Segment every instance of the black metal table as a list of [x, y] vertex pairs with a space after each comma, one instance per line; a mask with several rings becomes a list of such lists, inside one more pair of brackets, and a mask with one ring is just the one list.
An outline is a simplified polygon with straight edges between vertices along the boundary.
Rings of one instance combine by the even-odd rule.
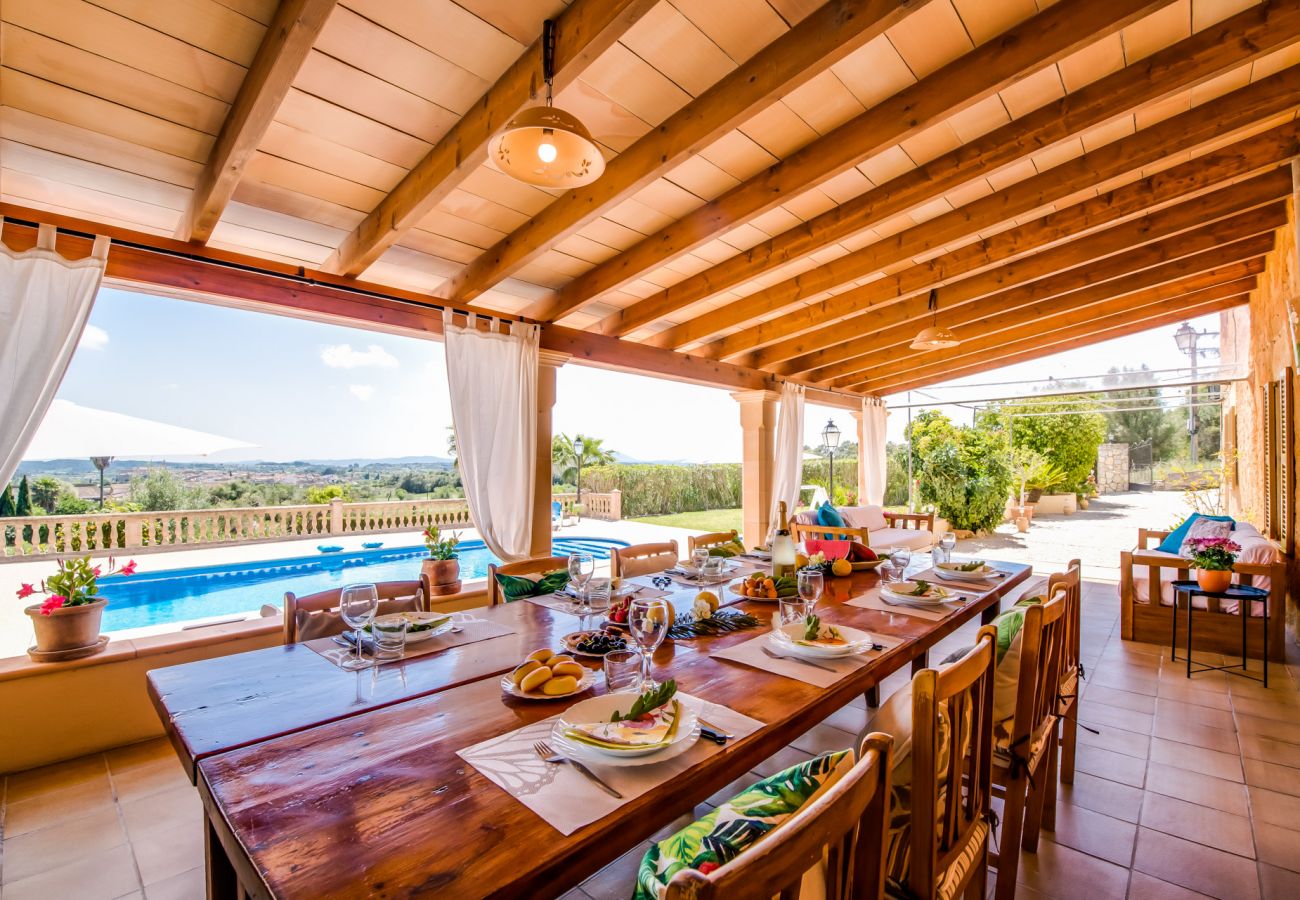
[[[1213, 591], [1202, 589], [1196, 580], [1179, 580], [1173, 582], [1174, 596], [1172, 624], [1171, 659], [1177, 662], [1178, 628], [1178, 610], [1180, 597], [1185, 597], [1187, 610], [1187, 678], [1196, 672], [1215, 670], [1224, 671], [1254, 680], [1259, 680], [1247, 672], [1247, 623], [1251, 616], [1251, 601], [1260, 601], [1263, 605], [1263, 686], [1268, 687], [1268, 605], [1269, 591], [1249, 585], [1233, 584], [1225, 591]], [[1242, 624], [1242, 660], [1239, 672], [1236, 665], [1214, 665], [1192, 661], [1193, 619], [1193, 596], [1236, 601]]]

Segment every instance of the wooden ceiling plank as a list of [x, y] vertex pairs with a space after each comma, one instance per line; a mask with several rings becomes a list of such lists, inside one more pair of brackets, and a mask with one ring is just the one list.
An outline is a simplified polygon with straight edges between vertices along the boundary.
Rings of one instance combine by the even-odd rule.
[[[936, 290], [942, 310], [1052, 274], [1056, 274], [1141, 245], [1157, 241], [1287, 196], [1287, 169], [1277, 169], [1246, 181], [1157, 211], [1150, 215], [1107, 228], [958, 280], [948, 280]], [[864, 330], [872, 331], [916, 322], [926, 315], [927, 295], [919, 291], [900, 303], [877, 304], [833, 325], [778, 343], [757, 353], [746, 355], [742, 363], [779, 372], [798, 371], [801, 362], [817, 368], [835, 354], [834, 348]], [[992, 243], [1014, 245], [1023, 230], [1028, 232], [1031, 240], [1052, 231], [1046, 224], [1052, 217], [994, 236]], [[972, 246], [950, 254], [958, 259]], [[1127, 196], [1150, 196], [1137, 192], [1125, 192]], [[1091, 206], [1104, 206], [1104, 196]], [[869, 292], [875, 281], [860, 290]]]
[[[527, 224], [504, 239], [453, 280], [451, 298], [457, 302], [469, 302], [498, 281], [518, 271], [557, 242], [574, 233], [625, 198], [636, 193], [744, 123], [751, 116], [842, 59], [925, 3], [904, 6], [890, 0], [832, 0], [666, 119], [660, 125], [610, 161], [604, 174], [592, 184], [568, 191]], [[546, 320], [556, 317], [540, 308], [536, 317]]]
[[1300, 67], [1294, 67], [1234, 92], [1221, 101], [1187, 111], [1126, 138], [1009, 186], [993, 194], [858, 250], [832, 263], [665, 330], [653, 338], [654, 345], [677, 349], [708, 338], [720, 331], [781, 309], [806, 298], [1005, 224], [1117, 176], [1132, 173], [1168, 157], [1217, 140], [1300, 105]]
[[1160, 4], [1062, 1], [897, 93], [751, 179], [564, 287], [556, 301], [542, 312], [546, 318], [558, 318], [679, 255], [687, 253], [720, 231], [725, 231], [766, 212], [806, 190], [956, 113], [980, 102], [1020, 78], [1071, 53], [1133, 21]]
[[[418, 223], [487, 159], [487, 144], [492, 135], [539, 94], [543, 87], [542, 49], [540, 36], [505, 72], [340, 245], [324, 266], [327, 271], [357, 277]], [[606, 50], [654, 5], [655, 0], [576, 0], [557, 18], [554, 85], [557, 92], [575, 81], [582, 71]]]
[[218, 136], [210, 157], [196, 184], [190, 203], [182, 216], [176, 232], [177, 239], [202, 243], [210, 237], [248, 164], [338, 0], [282, 0], [256, 54]]
[[861, 386], [863, 390], [877, 396], [915, 390], [936, 384], [1001, 368], [1020, 362], [1028, 361], [1096, 344], [1101, 342], [1142, 332], [1190, 318], [1210, 314], [1249, 302], [1249, 295], [1242, 294], [1235, 297], [1186, 308], [1175, 301], [1171, 311], [1141, 321], [1122, 324], [1096, 330], [1086, 335], [1055, 344], [1026, 342], [1021, 352], [988, 360], [948, 371], [935, 371], [928, 375]]

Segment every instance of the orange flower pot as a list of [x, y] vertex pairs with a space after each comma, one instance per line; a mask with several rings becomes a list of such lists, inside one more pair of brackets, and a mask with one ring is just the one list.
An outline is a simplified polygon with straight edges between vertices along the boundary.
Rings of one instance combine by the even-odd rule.
[[1197, 583], [1204, 591], [1221, 592], [1227, 590], [1231, 584], [1232, 570], [1214, 570], [1197, 568]]

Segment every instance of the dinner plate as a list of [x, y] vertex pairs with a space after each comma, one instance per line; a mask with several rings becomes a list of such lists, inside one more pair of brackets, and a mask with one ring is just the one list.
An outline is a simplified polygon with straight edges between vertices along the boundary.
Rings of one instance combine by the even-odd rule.
[[838, 646], [816, 646], [800, 643], [804, 632], [804, 626], [797, 622], [784, 625], [769, 634], [769, 641], [782, 652], [814, 658], [839, 658], [864, 653], [872, 649], [875, 642], [870, 634], [850, 627], [835, 625], [848, 643]]
[[620, 750], [600, 748], [566, 737], [564, 730], [574, 724], [608, 721], [615, 710], [625, 714], [638, 697], [637, 693], [616, 693], [589, 698], [573, 705], [561, 715], [553, 727], [552, 744], [562, 754], [601, 765], [618, 766], [636, 766], [658, 763], [675, 757], [685, 752], [698, 741], [700, 733], [698, 712], [690, 701], [677, 697], [683, 718], [671, 743], [663, 747]]
[[[691, 563], [685, 562], [681, 562], [673, 568], [683, 573], [694, 576], [702, 574], [702, 570]], [[719, 577], [739, 568], [739, 564], [735, 562], [733, 558], [723, 558], [723, 570]]]
[[[404, 618], [408, 623], [408, 629], [406, 637], [406, 643], [417, 643], [448, 632], [455, 626], [451, 615], [443, 613], [411, 611], [389, 614], [375, 618], [375, 622], [395, 621]], [[415, 626], [432, 624], [432, 627], [410, 630]]]
[[957, 568], [964, 563], [945, 562], [934, 565], [934, 572], [940, 579], [958, 581], [964, 580], [969, 581], [990, 581], [1000, 574], [996, 568], [985, 564], [979, 570], [964, 570]]
[[760, 602], [767, 602], [776, 603], [780, 599], [791, 599], [798, 595], [791, 595], [784, 598], [771, 598], [763, 596], [748, 596], [739, 592], [734, 586], [740, 582], [737, 581], [728, 586], [727, 590], [733, 597]]
[[882, 593], [894, 599], [919, 605], [929, 605], [938, 606], [959, 598], [951, 592], [938, 585], [931, 585], [928, 593], [924, 595], [918, 595], [907, 593], [916, 587], [916, 583], [911, 581], [885, 583], [881, 587]]
[[860, 571], [871, 570], [876, 568], [888, 561], [888, 557], [881, 557], [875, 560], [865, 561], [849, 561], [853, 571]]
[[[604, 628], [583, 631], [578, 631], [565, 635], [562, 639], [566, 649], [570, 654], [593, 658], [603, 658], [605, 654], [578, 650], [578, 644], [588, 636], [609, 630]], [[628, 649], [632, 646], [622, 634], [614, 635], [624, 640], [627, 645], [623, 648], [617, 649]]]
[[597, 681], [596, 673], [588, 669], [578, 683], [577, 688], [573, 691], [565, 694], [553, 695], [544, 694], [539, 690], [525, 691], [515, 684], [510, 673], [503, 675], [499, 683], [504, 691], [511, 696], [523, 699], [545, 701], [565, 699], [586, 691]]

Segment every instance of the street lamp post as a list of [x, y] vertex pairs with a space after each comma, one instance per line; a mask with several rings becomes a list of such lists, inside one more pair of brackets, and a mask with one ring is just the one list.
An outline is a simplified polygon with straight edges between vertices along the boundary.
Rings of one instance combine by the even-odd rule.
[[1215, 352], [1215, 348], [1199, 349], [1198, 344], [1200, 337], [1209, 337], [1217, 335], [1211, 331], [1199, 332], [1185, 321], [1176, 331], [1174, 337], [1179, 350], [1188, 356], [1190, 361], [1190, 380], [1187, 429], [1189, 437], [1190, 461], [1193, 466], [1197, 465], [1199, 452], [1198, 439], [1199, 426], [1196, 409], [1199, 387], [1196, 383], [1198, 375], [1198, 360], [1201, 355]]
[[829, 464], [828, 495], [828, 501], [834, 507], [834, 456], [840, 441], [841, 433], [832, 420], [828, 421], [822, 432], [823, 447], [828, 451]]

